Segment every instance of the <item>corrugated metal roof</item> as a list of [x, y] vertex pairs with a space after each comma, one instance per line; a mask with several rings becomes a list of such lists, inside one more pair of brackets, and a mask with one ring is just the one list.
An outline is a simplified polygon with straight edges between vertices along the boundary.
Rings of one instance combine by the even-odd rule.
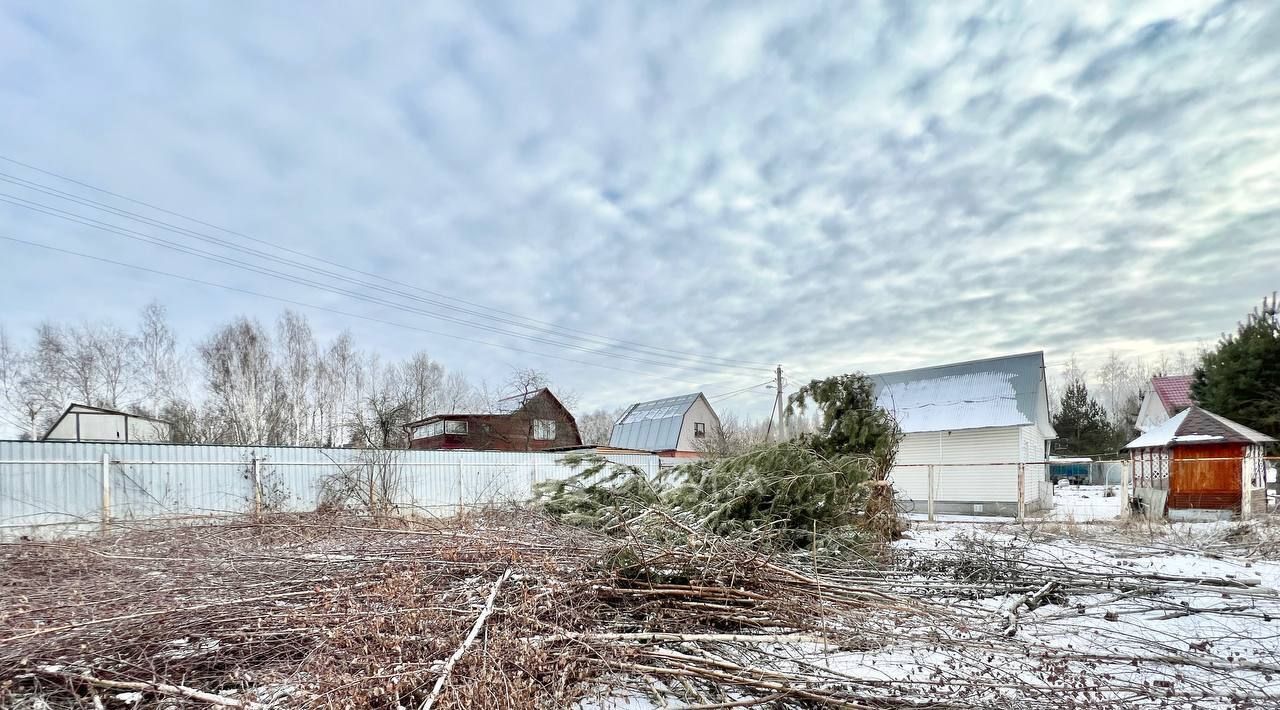
[[678, 447], [680, 432], [685, 415], [703, 393], [696, 393], [632, 404], [614, 426], [609, 443], [613, 447], [653, 451], [672, 450]]
[[1037, 404], [1042, 384], [1043, 352], [1035, 352], [882, 374], [871, 376], [876, 392], [878, 405], [893, 414], [904, 433], [1031, 425], [1037, 424]]
[[1277, 439], [1193, 405], [1140, 436], [1124, 448], [1129, 449], [1166, 447], [1166, 446], [1223, 443], [1272, 443]]

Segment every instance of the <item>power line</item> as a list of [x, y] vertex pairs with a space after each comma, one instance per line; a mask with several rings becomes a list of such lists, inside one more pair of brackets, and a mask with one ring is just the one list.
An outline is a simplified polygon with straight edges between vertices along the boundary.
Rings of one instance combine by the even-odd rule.
[[[502, 329], [456, 317], [410, 307], [391, 301], [371, 297], [366, 294], [338, 288], [300, 276], [290, 274], [175, 242], [6, 193], [0, 193], [0, 201], [43, 214], [129, 238], [269, 276], [410, 312], [448, 322], [550, 345], [598, 354], [599, 349]], [[666, 362], [615, 353], [608, 353], [612, 357], [665, 367], [679, 367], [717, 372], [703, 367], [682, 362]], [[234, 249], [248, 252], [310, 271], [352, 282], [346, 277], [279, 259], [264, 253], [228, 245]], [[761, 372], [762, 368], [747, 368], [740, 366], [722, 366]], [[435, 304], [439, 303], [407, 294], [409, 298]], [[358, 281], [353, 282], [359, 285], [368, 285]], [[389, 290], [374, 286], [380, 290]]]
[[[592, 341], [618, 349], [631, 350], [640, 349], [669, 358], [673, 355], [686, 359], [695, 359], [730, 366], [762, 366], [758, 362], [713, 356], [652, 346], [637, 342], [597, 335], [586, 331], [501, 310], [385, 277], [283, 246], [123, 195], [58, 173], [40, 168], [1, 154], [1, 160], [99, 192], [244, 239], [252, 242], [355, 273], [519, 320], [523, 323], [442, 303], [435, 305], [531, 329], [535, 328], [527, 323], [535, 324], [542, 330], [578, 334], [567, 336]], [[111, 212], [117, 215], [206, 240], [214, 240], [229, 248], [252, 252], [259, 256], [289, 263], [298, 268], [315, 269], [290, 260], [283, 260], [256, 250], [250, 250], [201, 233], [112, 206], [5, 173], [5, 181], [33, 190], [95, 208]], [[366, 286], [377, 287], [363, 282]]]
[[708, 400], [714, 402], [726, 400], [763, 386], [773, 384], [772, 380], [759, 383], [740, 389], [714, 395], [708, 397]]
[[[511, 337], [592, 354], [603, 354], [613, 358], [662, 367], [708, 372], [719, 374], [721, 370], [705, 366], [662, 361], [616, 353], [603, 353], [598, 349], [507, 330], [402, 304], [355, 291], [340, 288], [300, 276], [268, 268], [108, 223], [5, 193], [0, 193], [0, 201], [36, 212], [128, 238], [277, 279], [422, 316]], [[760, 369], [735, 366], [739, 369], [756, 371]]]
[[63, 248], [4, 235], [0, 235], [0, 239], [135, 270], [245, 294], [288, 304], [343, 316], [473, 343], [594, 367], [603, 368], [625, 373], [689, 384], [701, 384], [694, 381], [617, 367], [605, 364], [575, 359], [467, 337], [391, 321], [246, 289], [182, 275]]

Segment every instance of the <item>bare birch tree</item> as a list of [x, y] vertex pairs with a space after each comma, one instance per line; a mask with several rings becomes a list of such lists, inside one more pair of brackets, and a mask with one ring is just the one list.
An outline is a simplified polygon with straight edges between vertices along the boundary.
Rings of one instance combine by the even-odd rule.
[[241, 317], [218, 331], [198, 348], [204, 365], [206, 386], [209, 394], [209, 403], [222, 423], [232, 444], [263, 444], [271, 442], [279, 421], [280, 379], [272, 361], [270, 336], [258, 322]]
[[277, 328], [278, 334], [277, 340], [280, 350], [279, 368], [284, 382], [285, 395], [281, 410], [281, 423], [288, 443], [299, 445], [317, 443], [313, 419], [314, 411], [311, 400], [312, 384], [317, 356], [316, 347], [310, 326], [305, 317], [293, 310], [286, 310], [279, 319]]
[[176, 336], [169, 324], [165, 307], [154, 300], [143, 309], [137, 342], [138, 371], [141, 390], [141, 405], [148, 413], [157, 414], [175, 400], [185, 400], [185, 374]]
[[619, 408], [612, 411], [599, 409], [576, 418], [584, 445], [605, 445], [609, 444], [613, 428], [624, 412], [626, 408]]
[[133, 409], [140, 395], [137, 342], [133, 336], [119, 327], [109, 323], [83, 327], [77, 330], [75, 335], [79, 342], [76, 349], [84, 348], [91, 353], [92, 373], [98, 395], [97, 401], [87, 403], [114, 409]]
[[29, 366], [29, 360], [10, 338], [4, 329], [0, 326], [0, 403], [4, 407], [3, 421], [20, 430], [22, 435], [34, 440], [38, 435], [38, 426], [45, 407], [36, 386], [35, 380]]

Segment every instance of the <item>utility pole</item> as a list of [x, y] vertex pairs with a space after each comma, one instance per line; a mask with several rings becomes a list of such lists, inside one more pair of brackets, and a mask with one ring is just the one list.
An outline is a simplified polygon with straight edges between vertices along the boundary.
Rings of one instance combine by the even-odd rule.
[[782, 367], [780, 363], [775, 370], [776, 378], [775, 384], [776, 392], [775, 404], [778, 419], [779, 441], [785, 440], [786, 436], [784, 415], [783, 384]]

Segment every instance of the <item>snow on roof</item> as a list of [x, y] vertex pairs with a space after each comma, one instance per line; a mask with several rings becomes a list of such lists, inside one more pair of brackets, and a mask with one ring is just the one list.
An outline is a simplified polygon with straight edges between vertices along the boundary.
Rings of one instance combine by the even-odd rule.
[[1128, 444], [1125, 449], [1153, 448], [1164, 447], [1174, 444], [1237, 443], [1267, 443], [1277, 441], [1271, 437], [1193, 405], [1143, 434]]
[[610, 438], [610, 446], [650, 451], [673, 450], [677, 448], [685, 414], [702, 395], [701, 391], [689, 394], [632, 404], [615, 425]]
[[1031, 425], [1037, 424], [1037, 409], [1042, 382], [1043, 352], [1024, 354], [875, 375], [871, 379], [876, 388], [877, 404], [893, 414], [904, 433]]

